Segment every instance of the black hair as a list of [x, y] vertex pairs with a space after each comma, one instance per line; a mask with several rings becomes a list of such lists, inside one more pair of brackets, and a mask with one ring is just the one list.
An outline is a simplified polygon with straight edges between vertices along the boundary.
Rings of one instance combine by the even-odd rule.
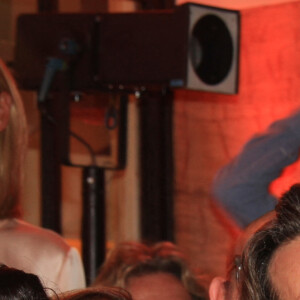
[[293, 240], [300, 235], [300, 184], [295, 184], [282, 196], [275, 209], [276, 213], [276, 217], [265, 225], [253, 235], [246, 246], [242, 256], [242, 262], [241, 279], [239, 285], [240, 300], [280, 300], [278, 293], [272, 283], [269, 272], [269, 268], [271, 260], [277, 250]]
[[5, 265], [0, 265], [0, 300], [49, 300], [44, 288], [38, 276], [33, 274], [24, 272], [24, 271], [9, 267]]

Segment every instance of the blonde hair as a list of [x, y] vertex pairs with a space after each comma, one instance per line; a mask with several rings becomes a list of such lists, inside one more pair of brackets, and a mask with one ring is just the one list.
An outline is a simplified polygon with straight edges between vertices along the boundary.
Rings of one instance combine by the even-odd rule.
[[19, 205], [20, 195], [23, 177], [23, 166], [25, 154], [25, 150], [27, 145], [27, 124], [22, 100], [16, 84], [10, 72], [2, 60], [0, 58], [0, 92], [6, 92], [11, 96], [12, 100], [8, 125], [4, 130], [0, 132], [0, 219], [11, 217], [19, 216], [20, 212]]
[[205, 299], [206, 293], [204, 289], [200, 284], [189, 268], [184, 255], [172, 242], [162, 242], [149, 246], [141, 243], [133, 242], [123, 242], [117, 246], [114, 250], [112, 250], [108, 258], [102, 266], [93, 286], [116, 286], [124, 288], [128, 285], [128, 280], [133, 277], [137, 277], [158, 272], [165, 272], [173, 275], [179, 279], [193, 299]]

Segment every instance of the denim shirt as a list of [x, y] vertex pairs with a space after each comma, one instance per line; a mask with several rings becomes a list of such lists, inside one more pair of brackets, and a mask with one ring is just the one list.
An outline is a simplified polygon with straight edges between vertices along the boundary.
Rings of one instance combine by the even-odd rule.
[[243, 228], [256, 219], [268, 212], [274, 209], [277, 199], [269, 193], [269, 186], [273, 180], [280, 176], [283, 169], [297, 160], [299, 155], [300, 141], [300, 110], [297, 113], [285, 119], [276, 122], [271, 125], [265, 133], [259, 135], [255, 135], [244, 147], [241, 153], [232, 161], [218, 172], [213, 183], [213, 195], [216, 201], [231, 215], [238, 225]]

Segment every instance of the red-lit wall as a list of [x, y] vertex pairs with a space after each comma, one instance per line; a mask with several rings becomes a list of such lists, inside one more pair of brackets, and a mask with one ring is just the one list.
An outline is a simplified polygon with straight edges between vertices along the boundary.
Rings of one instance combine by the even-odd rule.
[[[236, 233], [235, 228], [213, 211], [211, 193], [211, 184], [216, 171], [232, 159], [240, 151], [242, 146], [253, 134], [263, 131], [272, 121], [286, 116], [300, 106], [300, 1], [280, 1], [285, 3], [270, 4], [271, 1], [265, 1], [269, 5], [260, 5], [256, 7], [241, 9], [241, 24], [239, 93], [235, 95], [225, 95], [192, 91], [180, 91], [176, 92], [175, 111], [175, 134], [176, 178], [176, 231], [178, 243], [182, 246], [197, 266], [208, 273], [216, 274], [225, 273], [225, 256]], [[299, 163], [288, 168], [287, 172], [272, 185], [272, 191], [278, 195], [300, 178]], [[232, 1], [237, 5], [238, 1]]]

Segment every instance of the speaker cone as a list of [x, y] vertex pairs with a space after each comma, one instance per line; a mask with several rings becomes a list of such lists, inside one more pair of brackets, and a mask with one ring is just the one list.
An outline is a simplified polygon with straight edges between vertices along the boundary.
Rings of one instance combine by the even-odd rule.
[[229, 31], [223, 20], [217, 16], [212, 14], [208, 14], [199, 19], [197, 23], [194, 26], [192, 31], [191, 40], [190, 54], [193, 67], [196, 74], [203, 82], [209, 85], [214, 85], [218, 84], [224, 80], [230, 71], [233, 60], [233, 42]]

